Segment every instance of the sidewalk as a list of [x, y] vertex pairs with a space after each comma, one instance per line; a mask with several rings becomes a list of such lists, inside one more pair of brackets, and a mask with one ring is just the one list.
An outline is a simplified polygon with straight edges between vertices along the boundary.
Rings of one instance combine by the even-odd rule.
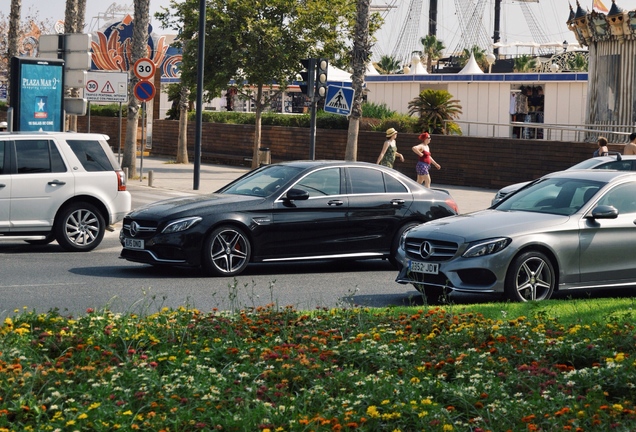
[[[194, 191], [194, 163], [184, 164], [175, 164], [173, 159], [155, 156], [144, 156], [143, 160], [138, 157], [136, 161], [137, 174], [142, 173], [142, 180], [128, 180], [127, 187], [131, 192], [145, 188], [153, 188], [182, 191], [190, 193], [211, 193], [249, 171], [250, 167], [238, 167], [225, 165], [201, 164], [199, 176], [199, 189]], [[458, 204], [461, 214], [488, 208], [496, 191], [488, 189], [432, 184], [433, 188], [448, 190]], [[150, 171], [152, 171], [152, 186], [149, 186], [150, 178]]]

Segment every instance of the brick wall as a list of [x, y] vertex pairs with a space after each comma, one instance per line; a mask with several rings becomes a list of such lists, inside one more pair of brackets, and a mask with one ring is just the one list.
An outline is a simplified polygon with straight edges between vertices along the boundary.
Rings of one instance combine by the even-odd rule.
[[[597, 147], [594, 143], [433, 135], [431, 145], [432, 154], [435, 160], [442, 165], [442, 170], [431, 169], [432, 183], [496, 189], [514, 183], [539, 177], [547, 173], [564, 169], [582, 160], [589, 158]], [[201, 162], [250, 165], [245, 159], [252, 157], [254, 126], [210, 123], [202, 123]], [[309, 158], [309, 130], [304, 128], [289, 128], [263, 125], [261, 147], [270, 148], [272, 162]], [[153, 127], [151, 154], [176, 158], [178, 121], [154, 120]], [[344, 159], [348, 131], [318, 129], [316, 135], [315, 159]], [[376, 162], [384, 141], [384, 134], [380, 132], [359, 131], [357, 157], [359, 161]], [[412, 178], [416, 178], [415, 167], [417, 158], [410, 148], [418, 143], [417, 134], [400, 133], [397, 140], [398, 151], [404, 154], [405, 162], [396, 161], [395, 168]], [[109, 135], [111, 147], [116, 151], [118, 147], [117, 134], [119, 118], [95, 117], [91, 118], [91, 131]], [[190, 122], [188, 132], [188, 144], [191, 161], [194, 156], [195, 124]], [[84, 133], [87, 129], [87, 117], [79, 117], [78, 130]], [[610, 151], [622, 151], [624, 146], [620, 144], [609, 144]], [[122, 124], [122, 149], [125, 141], [126, 120]]]

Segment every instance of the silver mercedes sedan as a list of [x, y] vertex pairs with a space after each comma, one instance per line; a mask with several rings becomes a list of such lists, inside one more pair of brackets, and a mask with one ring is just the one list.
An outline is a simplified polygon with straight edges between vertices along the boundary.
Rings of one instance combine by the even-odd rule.
[[546, 175], [536, 182], [488, 209], [472, 213], [439, 219], [412, 228], [402, 235], [398, 252], [400, 271], [396, 281], [402, 284], [412, 284], [429, 298], [434, 298], [449, 290], [461, 292], [505, 294], [512, 301], [548, 300], [555, 291], [578, 290], [619, 287], [636, 287], [636, 173], [610, 170], [568, 170]]

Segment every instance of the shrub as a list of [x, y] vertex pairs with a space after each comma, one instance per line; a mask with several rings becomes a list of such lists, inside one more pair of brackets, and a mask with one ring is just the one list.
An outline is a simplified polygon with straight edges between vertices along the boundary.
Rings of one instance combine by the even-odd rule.
[[362, 117], [381, 119], [391, 117], [397, 114], [397, 112], [388, 108], [388, 107], [385, 103], [379, 104], [366, 102], [362, 104]]
[[[119, 117], [120, 109], [120, 105], [117, 103], [103, 105], [101, 104], [90, 104], [90, 112], [91, 116], [115, 117]], [[122, 116], [125, 117], [127, 109], [127, 104], [122, 104], [121, 108]]]

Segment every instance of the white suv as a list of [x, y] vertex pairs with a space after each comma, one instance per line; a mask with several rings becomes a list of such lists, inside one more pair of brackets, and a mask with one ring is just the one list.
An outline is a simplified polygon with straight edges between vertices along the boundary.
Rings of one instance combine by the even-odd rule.
[[55, 240], [66, 251], [91, 251], [102, 241], [106, 229], [122, 219], [131, 210], [131, 195], [126, 189], [126, 178], [107, 142], [108, 137], [101, 134], [87, 134], [67, 132], [21, 132], [13, 133], [1, 132], [0, 137], [0, 239], [21, 239], [33, 244], [47, 244]]

